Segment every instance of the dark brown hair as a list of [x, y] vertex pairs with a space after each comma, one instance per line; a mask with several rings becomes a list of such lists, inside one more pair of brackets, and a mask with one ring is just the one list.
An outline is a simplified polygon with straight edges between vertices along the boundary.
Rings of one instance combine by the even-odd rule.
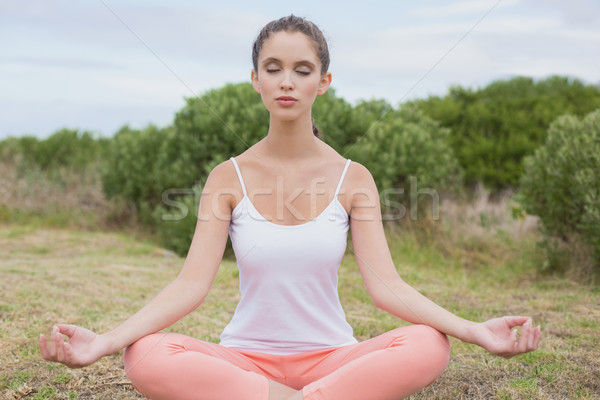
[[[266, 40], [274, 33], [283, 31], [289, 33], [300, 32], [306, 35], [312, 41], [318, 58], [319, 58], [321, 65], [320, 75], [323, 76], [328, 72], [330, 61], [330, 57], [327, 42], [321, 30], [312, 22], [292, 14], [270, 22], [263, 27], [259, 33], [253, 44], [252, 53], [252, 59], [254, 71], [258, 74], [258, 56]], [[312, 126], [314, 135], [321, 138], [321, 133], [315, 125], [313, 120]]]

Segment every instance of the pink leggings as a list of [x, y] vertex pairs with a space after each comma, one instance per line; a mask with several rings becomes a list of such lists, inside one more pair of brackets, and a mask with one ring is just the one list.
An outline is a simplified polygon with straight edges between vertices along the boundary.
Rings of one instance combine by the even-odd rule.
[[159, 333], [146, 336], [128, 347], [124, 354], [125, 371], [137, 390], [149, 399], [188, 400], [267, 400], [269, 396], [269, 379], [302, 391], [304, 399], [317, 400], [333, 399], [338, 400], [393, 400], [403, 398], [429, 385], [439, 378], [449, 362], [450, 346], [447, 337], [434, 329], [423, 325], [411, 325], [396, 329], [361, 343], [340, 347], [289, 355], [281, 355], [235, 350], [216, 344], [202, 341], [184, 335], [169, 333]]

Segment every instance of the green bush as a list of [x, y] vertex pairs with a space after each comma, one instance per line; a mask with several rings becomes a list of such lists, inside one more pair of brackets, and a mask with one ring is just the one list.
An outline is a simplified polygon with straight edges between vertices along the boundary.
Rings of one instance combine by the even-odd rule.
[[[105, 193], [110, 197], [121, 197], [135, 206], [142, 221], [156, 231], [165, 245], [183, 255], [188, 249], [196, 223], [193, 192], [199, 189], [214, 166], [232, 156], [241, 153], [267, 135], [269, 117], [260, 97], [248, 83], [226, 85], [221, 88], [208, 91], [200, 97], [188, 98], [185, 105], [176, 115], [173, 126], [162, 129], [152, 126], [137, 131], [124, 126], [114, 137], [103, 173], [103, 185]], [[161, 218], [180, 211], [181, 205], [187, 208], [187, 214], [176, 218]]]
[[383, 114], [392, 108], [385, 100], [379, 100], [359, 101], [356, 106], [353, 106], [342, 98], [336, 96], [334, 88], [330, 88], [326, 94], [317, 98], [313, 107], [312, 114], [315, 124], [322, 133], [322, 140], [344, 155], [349, 148], [362, 136], [366, 133], [372, 124], [380, 118]]
[[[233, 156], [241, 153], [267, 135], [269, 116], [260, 97], [249, 83], [241, 84], [228, 84], [221, 88], [210, 90], [200, 97], [186, 99], [186, 105], [176, 115], [172, 130], [161, 147], [156, 160], [156, 173], [162, 195], [166, 201], [159, 195], [160, 204], [153, 204], [151, 208], [152, 220], [164, 245], [182, 255], [186, 254], [192, 239], [196, 222], [197, 204], [195, 192], [199, 191], [211, 170], [218, 164]], [[177, 218], [162, 218], [165, 216], [180, 213], [184, 208], [188, 210]]]
[[103, 159], [109, 145], [110, 139], [97, 137], [91, 132], [72, 129], [62, 129], [55, 132], [45, 139], [39, 139], [33, 136], [24, 136], [16, 138], [11, 137], [0, 142], [0, 153], [2, 160], [16, 163], [21, 170], [35, 168], [45, 171], [50, 171], [62, 168], [81, 170]]
[[600, 267], [600, 108], [581, 118], [570, 115], [560, 117], [550, 126], [545, 144], [536, 150], [534, 154], [525, 160], [525, 171], [521, 179], [520, 194], [525, 210], [531, 214], [538, 215], [542, 221], [545, 234], [549, 237], [557, 237], [567, 243], [575, 237], [582, 238], [594, 250], [596, 263]]
[[23, 165], [26, 164], [29, 166], [37, 165], [36, 161], [39, 143], [40, 141], [37, 137], [31, 136], [23, 136], [19, 137], [9, 137], [1, 141], [0, 142], [0, 159], [4, 162], [9, 162]]
[[193, 188], [185, 190], [178, 189], [166, 194], [164, 204], [158, 206], [153, 209], [152, 216], [162, 245], [182, 256], [186, 255], [189, 249], [197, 221], [199, 201], [202, 188], [199, 185]]
[[102, 157], [106, 149], [107, 139], [96, 139], [92, 133], [85, 131], [81, 132], [77, 130], [67, 129], [63, 129], [54, 133], [49, 137], [39, 143], [37, 154], [37, 162], [43, 170], [61, 166], [74, 169], [79, 169], [83, 168]]
[[122, 198], [134, 205], [143, 218], [148, 217], [156, 206], [160, 204], [164, 185], [161, 179], [163, 173], [157, 161], [161, 156], [163, 149], [171, 134], [171, 128], [160, 129], [151, 125], [141, 130], [132, 129], [127, 126], [122, 127], [113, 138], [102, 171], [102, 179], [103, 191], [109, 198], [116, 197]]
[[238, 155], [267, 135], [269, 120], [269, 114], [262, 102], [260, 95], [256, 93], [250, 83], [228, 84], [220, 88], [209, 91], [200, 97], [187, 99], [187, 104], [176, 115], [174, 123], [174, 135], [161, 160], [162, 165], [178, 178], [173, 178], [172, 185], [191, 188], [195, 181], [205, 178], [216, 165], [234, 155]]
[[462, 172], [454, 153], [448, 142], [449, 129], [442, 127], [416, 107], [408, 105], [396, 110], [390, 111], [371, 128], [365, 136], [359, 139], [349, 152], [351, 158], [365, 165], [371, 172], [380, 191], [394, 192], [399, 202], [405, 205], [414, 201], [415, 184], [425, 190], [440, 190], [457, 188], [461, 182]]
[[376, 126], [385, 116], [389, 112], [393, 110], [393, 107], [386, 101], [382, 99], [373, 99], [369, 100], [359, 100], [352, 110], [352, 128], [355, 132], [351, 137], [346, 146], [352, 146], [364, 136], [368, 135], [370, 130]]
[[465, 179], [467, 184], [482, 182], [491, 189], [499, 189], [517, 186], [523, 170], [523, 159], [543, 143], [550, 123], [557, 117], [564, 114], [573, 114], [581, 116], [600, 107], [600, 91], [597, 87], [585, 84], [575, 79], [555, 76], [538, 81], [525, 77], [518, 77], [507, 80], [496, 81], [483, 88], [475, 90], [458, 87], [451, 88], [448, 95], [441, 97], [432, 97], [414, 102], [431, 117], [450, 129], [450, 142], [465, 172]]

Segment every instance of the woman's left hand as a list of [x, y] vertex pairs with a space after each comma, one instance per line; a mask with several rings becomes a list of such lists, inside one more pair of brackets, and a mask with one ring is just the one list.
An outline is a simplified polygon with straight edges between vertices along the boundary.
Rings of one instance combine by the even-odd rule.
[[[533, 328], [531, 319], [527, 317], [513, 316], [507, 316], [500, 318], [495, 318], [479, 324], [477, 324], [474, 334], [474, 343], [479, 345], [487, 350], [491, 353], [506, 358], [510, 358], [516, 355], [536, 350], [541, 338], [541, 331], [540, 326]], [[517, 327], [521, 327], [520, 335], [518, 335]]]

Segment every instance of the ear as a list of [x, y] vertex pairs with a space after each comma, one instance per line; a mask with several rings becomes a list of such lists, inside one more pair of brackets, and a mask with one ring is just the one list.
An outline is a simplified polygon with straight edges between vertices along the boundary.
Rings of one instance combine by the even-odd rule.
[[258, 76], [257, 72], [253, 69], [251, 72], [251, 80], [255, 91], [259, 94], [260, 94], [260, 86], [258, 80]]
[[332, 74], [329, 72], [323, 76], [320, 81], [317, 93], [318, 97], [326, 93], [332, 81]]

